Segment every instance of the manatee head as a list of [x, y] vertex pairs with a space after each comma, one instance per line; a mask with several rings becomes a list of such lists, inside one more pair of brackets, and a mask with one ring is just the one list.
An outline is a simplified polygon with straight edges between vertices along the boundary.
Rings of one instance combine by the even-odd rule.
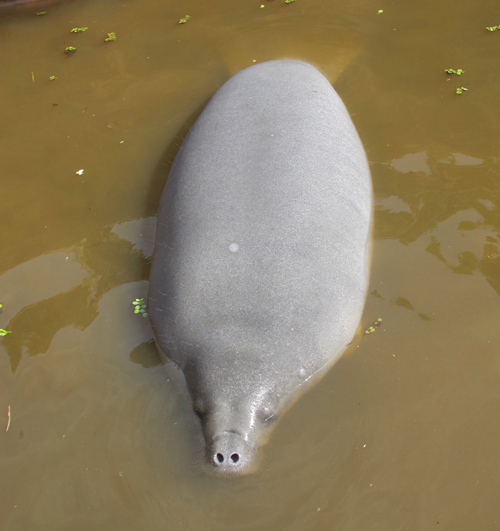
[[193, 408], [200, 420], [205, 442], [205, 468], [207, 472], [223, 476], [237, 476], [254, 472], [259, 462], [259, 448], [265, 444], [279, 416], [280, 410], [280, 401], [275, 390], [270, 390], [258, 385], [245, 385], [235, 382], [230, 385], [222, 385], [221, 380], [215, 382], [208, 378], [186, 374], [186, 379], [193, 403]]

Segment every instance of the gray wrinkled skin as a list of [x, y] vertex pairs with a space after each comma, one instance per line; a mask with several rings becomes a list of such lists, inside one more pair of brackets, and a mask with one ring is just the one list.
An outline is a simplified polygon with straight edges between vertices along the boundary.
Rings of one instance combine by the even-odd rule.
[[205, 436], [207, 467], [221, 474], [241, 474], [254, 469], [257, 449], [266, 441], [272, 424], [306, 387], [326, 372], [340, 357], [356, 331], [364, 305], [369, 274], [372, 191], [370, 175], [363, 147], [344, 104], [326, 79], [313, 66], [297, 61], [272, 61], [252, 66], [231, 77], [213, 96], [180, 147], [161, 198], [148, 305], [152, 325], [159, 350], [182, 368]]

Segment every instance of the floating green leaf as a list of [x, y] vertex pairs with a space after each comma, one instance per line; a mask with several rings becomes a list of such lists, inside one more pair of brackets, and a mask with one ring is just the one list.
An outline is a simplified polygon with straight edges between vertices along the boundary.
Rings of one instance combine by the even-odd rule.
[[367, 335], [376, 331], [376, 328], [380, 326], [382, 322], [382, 318], [378, 318], [374, 323], [373, 321], [373, 325], [369, 327], [365, 330], [365, 334], [367, 334]]
[[134, 314], [140, 314], [144, 316], [145, 317], [147, 317], [146, 309], [147, 307], [145, 302], [143, 298], [139, 298], [141, 299], [134, 299], [136, 300], [131, 303], [134, 305]]
[[180, 19], [179, 22], [179, 24], [184, 24], [191, 18], [190, 15], [185, 15], [185, 17]]
[[383, 12], [383, 10], [378, 10], [377, 14], [382, 14]]
[[464, 87], [460, 87], [456, 89], [456, 94], [462, 94], [463, 91], [468, 91], [468, 89]]
[[285, 0], [285, 3], [288, 4], [295, 2], [297, 0]]
[[52, 81], [57, 79], [57, 77], [55, 76], [50, 76], [49, 79], [50, 80]]
[[113, 41], [117, 39], [115, 32], [109, 32], [111, 33], [107, 33], [107, 38], [104, 40], [107, 42]]
[[39, 11], [41, 12], [37, 12], [36, 15], [39, 16], [43, 15], [47, 13], [46, 11]]
[[453, 70], [455, 69], [445, 69], [445, 72], [450, 75], [453, 74], [461, 75], [466, 72], [465, 71], [461, 69]]
[[487, 27], [485, 28], [489, 31], [495, 31], [500, 30], [500, 25], [496, 26]]
[[0, 336], [4, 336], [10, 333], [12, 333], [12, 331], [4, 330], [5, 329], [0, 329]]
[[69, 46], [65, 49], [65, 51], [64, 53], [71, 55], [77, 51], [75, 47]]
[[31, 75], [33, 83], [35, 80], [34, 76], [34, 72], [32, 70]]
[[78, 28], [75, 28], [71, 29], [71, 32], [74, 33], [84, 32], [89, 28], [87, 27], [82, 27]]

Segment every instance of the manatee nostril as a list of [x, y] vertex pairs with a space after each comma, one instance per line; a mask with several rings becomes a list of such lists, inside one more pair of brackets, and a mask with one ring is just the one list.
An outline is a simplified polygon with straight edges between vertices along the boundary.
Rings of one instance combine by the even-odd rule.
[[206, 463], [212, 471], [218, 474], [236, 475], [243, 474], [254, 468], [254, 447], [248, 442], [244, 438], [240, 433], [226, 430], [215, 437], [208, 444], [206, 448]]
[[[223, 453], [219, 452], [215, 454], [214, 459], [215, 464], [223, 464], [225, 459]], [[229, 456], [229, 459], [232, 464], [236, 464], [240, 461], [240, 457], [239, 453], [235, 452]]]

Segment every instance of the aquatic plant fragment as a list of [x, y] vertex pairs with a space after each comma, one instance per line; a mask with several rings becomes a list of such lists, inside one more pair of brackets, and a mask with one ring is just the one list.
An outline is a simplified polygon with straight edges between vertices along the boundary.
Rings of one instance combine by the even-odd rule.
[[116, 36], [115, 32], [109, 32], [111, 33], [107, 33], [107, 39], [106, 37], [105, 41], [108, 42], [116, 40], [117, 36]]
[[146, 308], [146, 303], [145, 303], [143, 298], [139, 298], [141, 299], [134, 299], [136, 300], [131, 303], [134, 305], [134, 314], [140, 314], [144, 317], [147, 317]]
[[380, 326], [382, 322], [382, 318], [378, 318], [377, 321], [373, 322], [373, 325], [368, 328], [365, 330], [365, 334], [367, 335], [376, 331], [376, 327], [378, 327]]

